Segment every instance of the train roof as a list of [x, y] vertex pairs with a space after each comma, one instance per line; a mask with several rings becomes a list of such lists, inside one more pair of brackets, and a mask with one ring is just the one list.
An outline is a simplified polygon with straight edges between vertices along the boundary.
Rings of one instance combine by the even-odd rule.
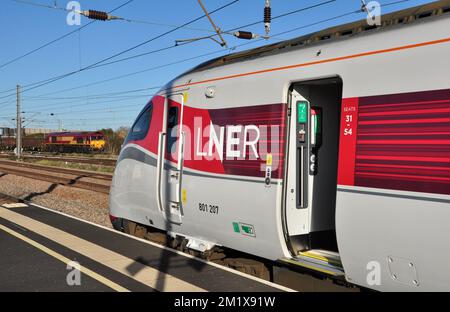
[[68, 131], [64, 131], [66, 132], [53, 132], [48, 134], [48, 136], [73, 136], [77, 137], [82, 136], [102, 136], [104, 135], [103, 132], [97, 131], [78, 131], [74, 132]]
[[431, 3], [397, 11], [381, 16], [381, 26], [368, 26], [366, 19], [329, 28], [303, 36], [279, 42], [274, 44], [266, 45], [252, 49], [230, 54], [212, 59], [196, 66], [183, 75], [192, 73], [224, 65], [230, 63], [277, 53], [288, 50], [301, 48], [314, 43], [330, 41], [335, 39], [354, 36], [363, 32], [375, 29], [381, 29], [396, 25], [404, 25], [409, 24], [417, 20], [444, 14], [450, 12], [450, 0], [439, 0]]

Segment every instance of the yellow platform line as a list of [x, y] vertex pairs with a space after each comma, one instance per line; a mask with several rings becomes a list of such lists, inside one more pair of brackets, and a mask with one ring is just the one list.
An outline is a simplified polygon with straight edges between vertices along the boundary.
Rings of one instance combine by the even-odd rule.
[[[59, 229], [7, 209], [0, 208], [0, 217], [47, 238], [74, 251], [106, 266], [114, 270], [158, 291], [167, 291], [172, 292], [176, 291], [195, 292], [202, 292], [206, 290], [169, 274], [160, 271], [152, 267], [145, 265], [140, 262], [81, 238], [63, 231]], [[168, 259], [159, 259], [159, 261], [171, 261]]]
[[[73, 261], [60, 254], [37, 242], [28, 238], [23, 235], [0, 224], [0, 229], [13, 236], [29, 244], [43, 252], [57, 259], [66, 264], [68, 264]], [[128, 288], [125, 288], [97, 273], [85, 267], [80, 265], [80, 271], [90, 277], [105, 285], [114, 290], [120, 292], [129, 292]]]
[[313, 252], [306, 251], [304, 252], [299, 252], [299, 255], [303, 255], [302, 256], [311, 258], [319, 260], [330, 263], [339, 267], [342, 267], [342, 263], [339, 261], [334, 259], [328, 258], [324, 256], [313, 253]]
[[304, 263], [289, 259], [281, 259], [282, 261], [290, 263], [295, 265], [304, 267], [309, 269], [312, 270], [320, 272], [333, 276], [337, 276], [338, 274], [332, 271], [320, 268], [316, 267], [318, 266], [309, 265], [305, 263]]

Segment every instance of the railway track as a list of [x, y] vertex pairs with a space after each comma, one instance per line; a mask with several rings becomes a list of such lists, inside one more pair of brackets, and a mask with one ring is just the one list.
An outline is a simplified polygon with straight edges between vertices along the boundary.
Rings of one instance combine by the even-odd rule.
[[[48, 182], [60, 185], [79, 188], [106, 194], [109, 194], [110, 185], [81, 180], [81, 179], [86, 178], [94, 179], [103, 181], [111, 181], [112, 177], [104, 174], [96, 173], [92, 173], [84, 171], [58, 168], [13, 162], [14, 161], [0, 161], [0, 172], [19, 176]], [[61, 174], [70, 175], [70, 177], [59, 176], [54, 174]]]
[[[104, 158], [106, 159], [98, 158], [89, 158], [67, 157], [55, 156], [41, 155], [23, 155], [21, 158], [31, 160], [49, 160], [67, 162], [74, 163], [89, 164], [114, 167], [116, 163], [116, 159]], [[9, 158], [14, 156], [14, 154], [8, 154], [0, 154], [0, 158]]]
[[0, 205], [2, 205], [6, 203], [11, 203], [11, 202], [15, 203], [20, 201], [15, 197], [1, 193], [0, 194]]
[[2, 165], [13, 166], [17, 166], [22, 168], [26, 168], [38, 170], [42, 170], [50, 172], [65, 174], [69, 174], [83, 177], [84, 178], [92, 178], [101, 180], [112, 181], [112, 175], [110, 174], [100, 173], [74, 169], [70, 169], [55, 167], [46, 166], [29, 163], [13, 161], [5, 160], [0, 160], [0, 166]]

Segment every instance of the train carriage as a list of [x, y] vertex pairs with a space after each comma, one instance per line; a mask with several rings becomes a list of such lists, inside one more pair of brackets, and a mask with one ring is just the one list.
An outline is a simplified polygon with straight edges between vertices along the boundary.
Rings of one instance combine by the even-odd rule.
[[171, 81], [145, 106], [133, 125], [119, 156], [110, 192], [110, 214], [114, 226], [119, 229], [125, 220], [166, 231], [171, 237], [181, 237], [189, 249], [205, 252], [216, 246], [224, 246], [268, 259], [305, 268], [332, 277], [341, 276], [354, 285], [381, 290], [406, 290], [411, 291], [450, 290], [450, 246], [450, 144], [450, 1], [447, 0], [382, 16], [382, 26], [374, 29], [363, 21], [337, 27], [304, 37], [219, 58], [203, 64]]

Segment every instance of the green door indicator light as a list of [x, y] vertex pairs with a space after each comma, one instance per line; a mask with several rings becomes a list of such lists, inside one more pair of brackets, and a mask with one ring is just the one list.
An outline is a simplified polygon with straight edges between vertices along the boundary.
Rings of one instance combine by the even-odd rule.
[[307, 102], [304, 102], [301, 101], [297, 102], [297, 107], [298, 123], [306, 123], [307, 121], [308, 116], [307, 111]]

